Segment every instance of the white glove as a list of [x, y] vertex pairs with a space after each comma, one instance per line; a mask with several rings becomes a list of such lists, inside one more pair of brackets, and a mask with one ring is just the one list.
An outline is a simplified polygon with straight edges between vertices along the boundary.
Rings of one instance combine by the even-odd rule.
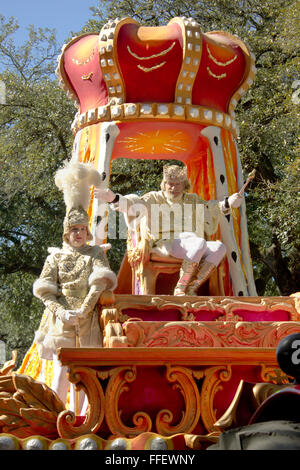
[[80, 316], [80, 314], [82, 312], [75, 310], [68, 310], [60, 309], [57, 313], [58, 318], [65, 324], [72, 325], [72, 326], [79, 322], [78, 321]]
[[239, 208], [243, 200], [243, 195], [242, 197], [239, 193], [235, 193], [229, 197], [228, 200], [229, 206], [232, 208]]
[[94, 197], [108, 203], [110, 203], [115, 199], [116, 195], [114, 192], [109, 189], [105, 189], [95, 188], [94, 193]]

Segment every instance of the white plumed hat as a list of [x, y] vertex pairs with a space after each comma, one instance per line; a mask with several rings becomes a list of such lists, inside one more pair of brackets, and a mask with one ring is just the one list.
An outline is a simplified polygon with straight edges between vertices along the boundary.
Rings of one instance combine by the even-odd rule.
[[101, 177], [99, 173], [92, 164], [84, 163], [74, 163], [66, 161], [62, 168], [57, 171], [55, 175], [55, 185], [63, 192], [64, 200], [66, 207], [66, 214], [63, 225], [64, 230], [63, 239], [67, 241], [66, 237], [69, 233], [71, 227], [78, 224], [87, 226], [88, 235], [87, 239], [92, 240], [92, 235], [89, 229], [89, 218], [87, 212], [90, 199], [90, 186], [99, 186], [101, 182]]

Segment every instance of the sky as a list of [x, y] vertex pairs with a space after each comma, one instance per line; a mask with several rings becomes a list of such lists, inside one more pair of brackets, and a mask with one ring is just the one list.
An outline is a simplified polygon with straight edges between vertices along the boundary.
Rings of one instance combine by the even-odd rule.
[[69, 34], [72, 31], [76, 33], [84, 26], [88, 19], [92, 18], [92, 14], [89, 8], [92, 6], [99, 6], [99, 0], [50, 0], [46, 1], [42, 0], [0, 0], [0, 13], [7, 19], [12, 16], [17, 19], [20, 27], [14, 38], [17, 44], [21, 45], [27, 38], [27, 33], [26, 28], [31, 24], [38, 27], [56, 29], [57, 43], [63, 45]]

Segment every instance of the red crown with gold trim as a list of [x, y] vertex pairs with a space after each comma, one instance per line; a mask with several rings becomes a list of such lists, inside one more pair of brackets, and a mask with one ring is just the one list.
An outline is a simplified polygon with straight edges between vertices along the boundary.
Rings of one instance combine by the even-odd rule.
[[60, 56], [57, 72], [61, 85], [78, 106], [78, 112], [72, 125], [73, 133], [88, 125], [105, 121], [156, 120], [172, 120], [194, 122], [226, 128], [236, 134], [236, 126], [234, 110], [239, 100], [253, 82], [255, 71], [254, 58], [246, 45], [239, 38], [222, 31], [202, 33], [199, 24], [191, 18], [173, 18], [165, 27], [142, 27], [135, 20], [128, 18], [107, 22], [99, 34], [86, 34], [72, 39], [68, 44], [64, 45]]

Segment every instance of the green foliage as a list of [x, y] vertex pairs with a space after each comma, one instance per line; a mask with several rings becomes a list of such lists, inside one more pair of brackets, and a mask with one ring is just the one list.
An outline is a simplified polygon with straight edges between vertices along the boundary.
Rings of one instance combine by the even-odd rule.
[[17, 272], [8, 276], [0, 276], [1, 287], [0, 316], [0, 340], [5, 342], [7, 359], [10, 359], [12, 351], [16, 349], [18, 352], [19, 365], [22, 358], [29, 346], [33, 338], [33, 333], [37, 328], [39, 324], [41, 316], [41, 303], [32, 296], [32, 285], [35, 277], [26, 273]]

